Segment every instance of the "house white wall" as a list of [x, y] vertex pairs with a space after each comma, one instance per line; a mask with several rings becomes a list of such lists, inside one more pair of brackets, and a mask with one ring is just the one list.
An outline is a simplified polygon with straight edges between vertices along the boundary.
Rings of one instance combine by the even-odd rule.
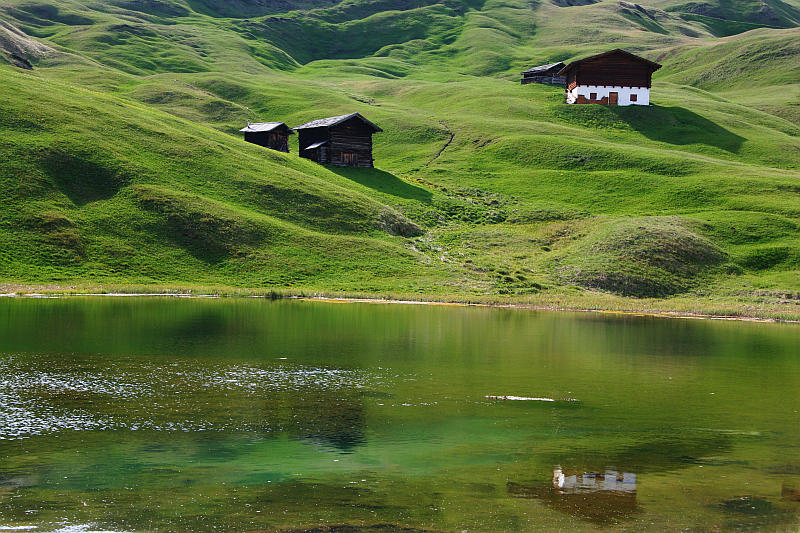
[[[622, 106], [633, 105], [649, 105], [650, 88], [644, 87], [599, 86], [587, 85], [580, 85], [567, 92], [566, 103], [571, 104], [576, 103], [579, 95], [589, 99], [591, 93], [596, 93], [596, 99], [599, 100], [608, 96], [610, 92], [617, 92], [619, 96], [618, 99], [618, 105]], [[637, 102], [632, 102], [629, 97], [633, 94], [637, 94]]]

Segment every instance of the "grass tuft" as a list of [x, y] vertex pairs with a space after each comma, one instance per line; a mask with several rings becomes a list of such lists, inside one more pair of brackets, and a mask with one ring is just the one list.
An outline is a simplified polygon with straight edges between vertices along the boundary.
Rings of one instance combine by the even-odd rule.
[[698, 276], [726, 259], [724, 252], [707, 239], [691, 231], [684, 220], [676, 217], [638, 217], [605, 223], [577, 242], [567, 247], [553, 262], [552, 268], [555, 275], [561, 282], [575, 284], [585, 288], [598, 289], [626, 296], [643, 297], [663, 297], [688, 290]]

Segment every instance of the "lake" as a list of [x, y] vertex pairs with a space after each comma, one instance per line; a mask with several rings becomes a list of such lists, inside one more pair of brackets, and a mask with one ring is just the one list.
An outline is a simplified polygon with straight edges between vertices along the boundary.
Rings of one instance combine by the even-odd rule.
[[83, 531], [479, 532], [636, 530], [659, 531], [684, 529], [796, 531], [800, 525], [800, 325], [659, 318], [601, 313], [546, 312], [472, 307], [228, 299], [74, 297], [59, 299], [0, 299], [0, 530]]

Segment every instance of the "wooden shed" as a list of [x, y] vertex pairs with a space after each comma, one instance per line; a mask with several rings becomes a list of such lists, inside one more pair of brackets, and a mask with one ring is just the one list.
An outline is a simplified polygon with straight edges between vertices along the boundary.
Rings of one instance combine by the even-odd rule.
[[566, 102], [570, 104], [583, 104], [592, 103], [610, 105], [649, 105], [652, 74], [661, 67], [661, 65], [620, 49], [617, 49], [572, 62], [561, 70], [558, 74], [566, 78]]
[[545, 83], [561, 85], [565, 83], [565, 78], [557, 74], [566, 66], [563, 62], [558, 62], [556, 63], [542, 65], [531, 68], [521, 73], [523, 76], [521, 80], [521, 84], [538, 83]]
[[260, 146], [287, 153], [289, 152], [288, 137], [294, 133], [284, 122], [267, 122], [265, 123], [248, 123], [248, 126], [238, 131], [244, 132], [244, 137], [245, 141], [256, 144]]
[[293, 128], [299, 134], [299, 155], [322, 164], [328, 164], [340, 166], [374, 167], [374, 162], [372, 152], [372, 134], [384, 131], [358, 113], [351, 114], [315, 120]]

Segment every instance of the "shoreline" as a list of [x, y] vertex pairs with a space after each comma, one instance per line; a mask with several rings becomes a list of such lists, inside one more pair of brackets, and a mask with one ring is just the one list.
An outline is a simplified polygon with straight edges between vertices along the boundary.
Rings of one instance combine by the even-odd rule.
[[401, 304], [414, 305], [477, 307], [556, 312], [591, 313], [616, 314], [621, 315], [679, 319], [714, 320], [751, 322], [800, 324], [800, 320], [738, 315], [723, 315], [673, 311], [641, 311], [605, 309], [598, 309], [574, 307], [543, 306], [531, 304], [517, 304], [513, 303], [505, 304], [475, 303], [458, 302], [420, 301], [381, 299], [350, 298], [312, 297], [290, 297], [289, 299], [343, 303]]
[[706, 313], [695, 311], [663, 310], [639, 310], [556, 305], [545, 305], [530, 303], [508, 302], [509, 303], [448, 300], [407, 299], [387, 297], [343, 296], [309, 296], [301, 294], [277, 294], [273, 292], [265, 294], [244, 291], [232, 294], [208, 292], [194, 292], [183, 290], [156, 292], [113, 292], [81, 292], [55, 288], [36, 291], [21, 290], [0, 292], [0, 298], [47, 299], [64, 299], [72, 297], [104, 297], [123, 298], [130, 297], [151, 298], [156, 297], [192, 299], [254, 298], [259, 299], [308, 301], [312, 302], [411, 305], [474, 307], [554, 312], [593, 313], [673, 319], [711, 320], [768, 323], [800, 324], [800, 318], [783, 318], [741, 314]]

